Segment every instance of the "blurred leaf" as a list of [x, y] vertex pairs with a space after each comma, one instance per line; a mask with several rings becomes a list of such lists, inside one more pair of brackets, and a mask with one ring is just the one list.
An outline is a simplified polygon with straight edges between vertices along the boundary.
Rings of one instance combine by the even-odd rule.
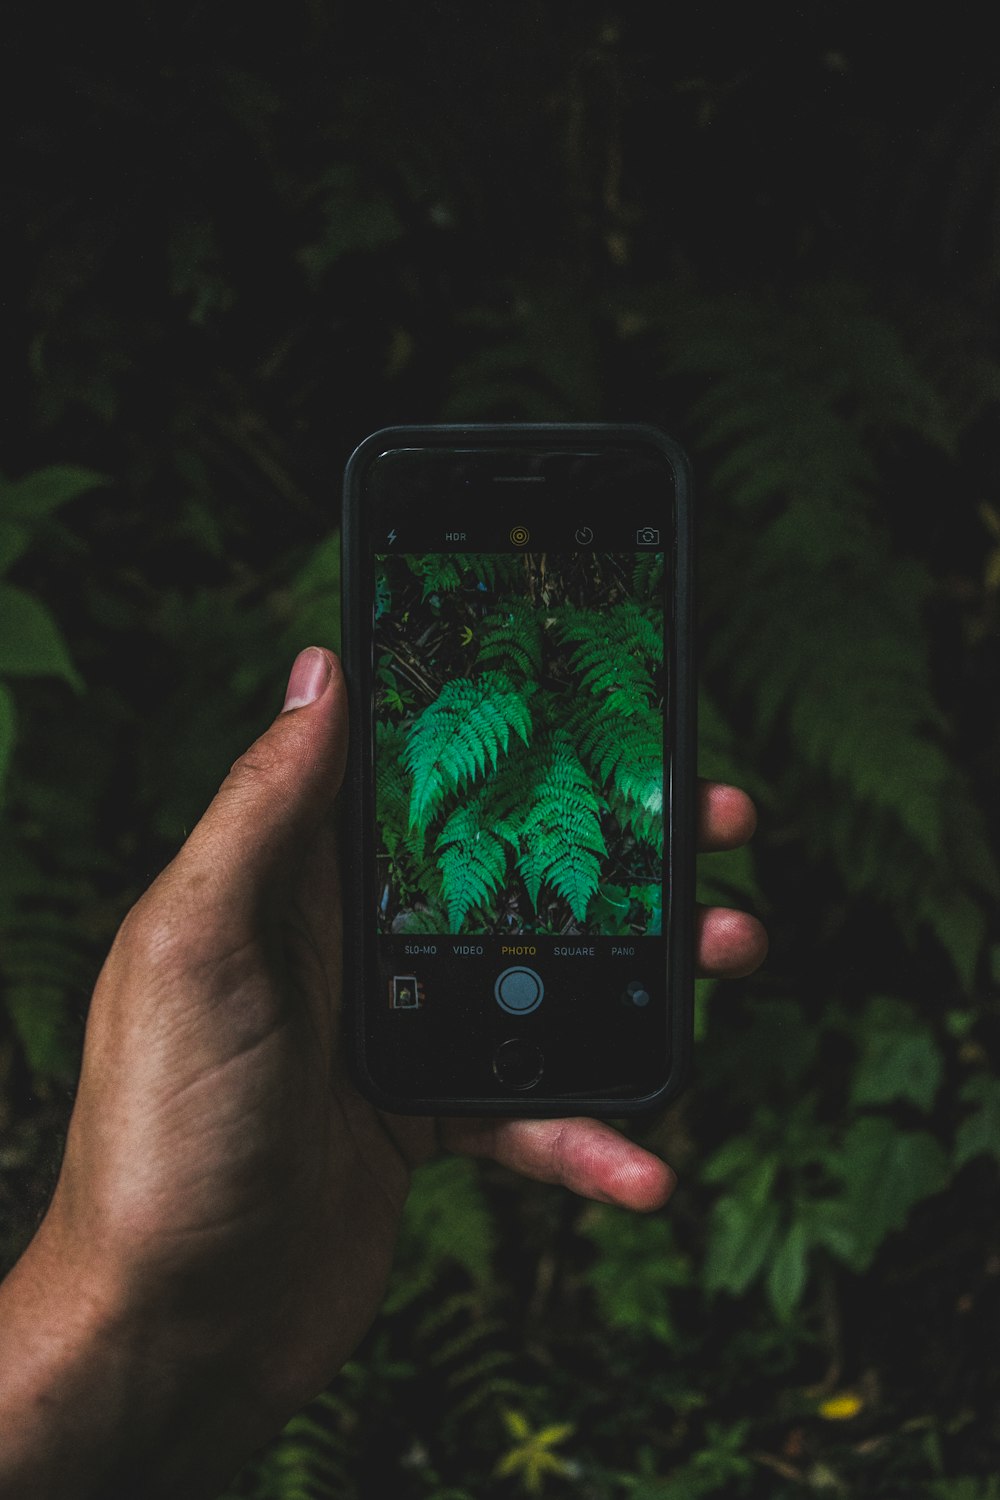
[[771, 1253], [778, 1230], [781, 1214], [780, 1203], [770, 1196], [777, 1167], [775, 1159], [766, 1159], [750, 1166], [734, 1191], [717, 1201], [711, 1216], [703, 1277], [705, 1289], [709, 1292], [723, 1290], [738, 1296], [742, 1294], [756, 1278]]
[[921, 1022], [910, 1007], [895, 999], [878, 997], [871, 1000], [858, 1028], [860, 1059], [853, 1078], [851, 1102], [854, 1106], [887, 1103], [897, 1099], [908, 1100], [924, 1111], [931, 1109], [941, 1081], [943, 1064], [941, 1052], [928, 1026]]
[[840, 1150], [831, 1162], [831, 1169], [842, 1179], [844, 1192], [842, 1201], [845, 1242], [850, 1244], [849, 1263], [858, 1271], [866, 1269], [887, 1234], [904, 1226], [914, 1205], [940, 1191], [947, 1180], [947, 1161], [939, 1143], [928, 1133], [899, 1130], [888, 1118], [871, 1116], [856, 1121], [847, 1132]]
[[294, 576], [288, 596], [286, 638], [289, 652], [295, 652], [310, 644], [330, 647], [336, 651], [340, 650], [340, 597], [341, 557], [339, 532], [333, 532], [314, 548], [307, 561]]
[[929, 1500], [1000, 1500], [1000, 1480], [997, 1476], [981, 1477], [966, 1476], [952, 1479], [942, 1479], [929, 1483], [922, 1492]]
[[2, 802], [4, 786], [8, 768], [16, 737], [16, 722], [13, 696], [8, 689], [0, 682], [0, 802]]
[[30, 532], [25, 527], [0, 518], [0, 576], [6, 573], [25, 551], [30, 544]]
[[770, 1302], [778, 1316], [783, 1322], [787, 1322], [798, 1305], [806, 1283], [808, 1264], [808, 1236], [805, 1223], [800, 1219], [795, 1219], [788, 1228], [780, 1245], [772, 1258], [767, 1278], [767, 1289]]
[[599, 1249], [599, 1256], [584, 1277], [594, 1290], [602, 1317], [609, 1325], [625, 1329], [637, 1337], [651, 1337], [667, 1345], [676, 1338], [670, 1314], [670, 1289], [691, 1284], [692, 1276], [690, 1261], [677, 1250], [671, 1221], [660, 1215], [643, 1216], [602, 1206], [588, 1213], [581, 1225], [581, 1234]]
[[758, 1159], [759, 1152], [756, 1141], [751, 1136], [738, 1136], [730, 1139], [702, 1164], [700, 1174], [703, 1181], [710, 1183], [721, 1182], [730, 1177], [747, 1173]]
[[737, 1028], [725, 1020], [725, 1007], [720, 1004], [720, 1033], [711, 1057], [703, 1064], [723, 1081], [727, 1090], [758, 1099], [763, 1089], [792, 1090], [801, 1099], [801, 1083], [815, 1063], [823, 1031], [801, 1001], [760, 998], [753, 1001], [742, 1024]]
[[827, 1421], [842, 1421], [851, 1420], [861, 1412], [864, 1406], [862, 1398], [855, 1391], [842, 1391], [821, 1401], [817, 1409], [817, 1414]]
[[56, 465], [39, 470], [18, 481], [0, 480], [0, 516], [8, 518], [38, 519], [89, 490], [109, 484], [107, 476], [84, 468], [68, 465]]
[[32, 1072], [42, 1077], [67, 1080], [73, 1076], [78, 1062], [78, 1049], [67, 1022], [65, 988], [55, 983], [11, 983], [4, 998], [4, 1005]]
[[704, 778], [742, 787], [759, 801], [766, 796], [766, 786], [749, 760], [745, 743], [736, 734], [725, 718], [717, 700], [704, 686], [699, 686], [697, 718], [698, 734], [698, 773]]
[[[706, 676], [752, 717], [752, 733], [736, 757], [754, 763], [783, 745], [786, 803], [797, 807], [808, 846], [816, 858], [834, 861], [849, 893], [867, 893], [890, 908], [904, 934], [923, 922], [934, 932], [966, 988], [971, 985], [985, 936], [984, 893], [994, 900], [999, 876], [981, 816], [957, 761], [930, 671], [928, 606], [934, 587], [931, 559], [897, 555], [880, 520], [880, 448], [901, 429], [949, 454], [957, 441], [957, 415], [887, 315], [858, 287], [841, 281], [807, 286], [780, 310], [767, 292], [701, 298], [685, 286], [652, 294], [645, 311], [662, 329], [668, 371], [704, 377], [695, 415], [712, 487], [726, 514], [715, 548], [726, 560], [707, 570], [703, 598]], [[704, 744], [718, 738], [722, 716], [706, 697], [700, 736]], [[996, 370], [985, 378], [984, 399], [992, 399]], [[702, 769], [716, 775], [711, 756], [702, 751]], [[723, 745], [720, 764], [733, 757]]]
[[[967, 992], [973, 989], [978, 965], [988, 931], [987, 914], [981, 902], [959, 887], [954, 886], [949, 889], [933, 888], [924, 892], [916, 907], [917, 913], [935, 934], [949, 956]], [[965, 866], [966, 874], [972, 874], [970, 867]]]
[[490, 1280], [495, 1237], [491, 1217], [480, 1186], [474, 1161], [451, 1155], [426, 1163], [415, 1173], [402, 1224], [392, 1278], [385, 1304], [388, 1313], [401, 1308], [430, 1286], [445, 1264], [459, 1264], [477, 1286], [485, 1286]]
[[960, 1099], [964, 1104], [973, 1106], [972, 1111], [959, 1123], [956, 1134], [953, 1160], [956, 1169], [979, 1154], [989, 1154], [1000, 1158], [1000, 1079], [985, 1073], [978, 1073], [967, 1081], [961, 1090]]
[[0, 637], [0, 674], [31, 676], [58, 676], [80, 691], [84, 684], [72, 664], [64, 641], [49, 611], [33, 596], [9, 584], [0, 584], [0, 619], [2, 626]]
[[329, 168], [319, 187], [323, 225], [320, 237], [298, 250], [297, 259], [314, 283], [345, 256], [359, 252], [371, 252], [389, 246], [402, 235], [402, 224], [395, 207], [370, 181], [365, 179], [355, 164], [345, 163]]
[[573, 1423], [551, 1424], [535, 1432], [522, 1412], [506, 1409], [501, 1414], [512, 1444], [498, 1459], [494, 1472], [499, 1477], [517, 1478], [526, 1492], [534, 1496], [541, 1493], [546, 1475], [564, 1476], [572, 1472], [571, 1467], [564, 1459], [552, 1452], [554, 1447], [566, 1441], [576, 1431]]
[[748, 846], [736, 850], [716, 852], [699, 858], [698, 869], [697, 900], [704, 904], [756, 908], [759, 912], [764, 904], [757, 882], [752, 854]]

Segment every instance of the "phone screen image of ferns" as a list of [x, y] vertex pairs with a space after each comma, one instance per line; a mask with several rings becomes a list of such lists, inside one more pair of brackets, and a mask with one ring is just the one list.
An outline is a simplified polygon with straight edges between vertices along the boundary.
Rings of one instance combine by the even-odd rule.
[[662, 910], [664, 686], [662, 553], [379, 554], [375, 574], [375, 758], [378, 926], [383, 933], [660, 936]]

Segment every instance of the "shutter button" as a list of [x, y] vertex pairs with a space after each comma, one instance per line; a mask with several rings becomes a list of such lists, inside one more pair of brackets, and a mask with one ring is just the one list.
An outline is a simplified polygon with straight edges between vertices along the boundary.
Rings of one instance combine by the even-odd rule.
[[544, 995], [544, 985], [540, 975], [533, 969], [523, 966], [510, 966], [497, 977], [494, 988], [495, 998], [503, 1010], [512, 1015], [523, 1015], [533, 1012], [540, 1004]]

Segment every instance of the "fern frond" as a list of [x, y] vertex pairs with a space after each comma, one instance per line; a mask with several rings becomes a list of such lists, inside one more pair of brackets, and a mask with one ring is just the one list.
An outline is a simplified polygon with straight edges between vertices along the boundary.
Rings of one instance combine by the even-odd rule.
[[636, 701], [647, 701], [655, 695], [654, 674], [663, 661], [663, 637], [656, 611], [640, 606], [635, 600], [626, 600], [598, 614], [567, 607], [559, 616], [556, 628], [561, 639], [573, 646], [570, 658], [573, 669], [578, 675], [580, 688], [593, 695], [617, 691]]
[[408, 727], [404, 763], [411, 779], [409, 827], [425, 830], [448, 793], [456, 792], [485, 773], [487, 765], [495, 772], [500, 755], [507, 753], [512, 733], [528, 744], [531, 733], [531, 718], [526, 697], [500, 674], [485, 674], [475, 681], [461, 677], [445, 684], [437, 698]]
[[479, 665], [491, 664], [510, 675], [513, 680], [537, 679], [542, 667], [542, 626], [538, 611], [528, 599], [516, 597], [499, 601], [496, 611], [485, 618], [479, 629], [479, 643], [477, 661]]
[[998, 873], [951, 749], [932, 685], [924, 613], [933, 585], [928, 569], [894, 558], [875, 514], [881, 446], [903, 429], [948, 449], [955, 439], [954, 418], [888, 318], [872, 310], [860, 288], [830, 285], [815, 288], [780, 308], [757, 297], [675, 305], [669, 315], [672, 371], [698, 372], [711, 380], [694, 413], [704, 445], [718, 455], [712, 486], [733, 503], [723, 541], [742, 559], [741, 585], [705, 594], [706, 665], [710, 679], [729, 683], [751, 716], [753, 738], [762, 757], [780, 733], [787, 737], [791, 768], [782, 794], [803, 812], [804, 832], [820, 858], [832, 855], [850, 892], [867, 891], [889, 904], [909, 933], [924, 916], [968, 983], [981, 948], [986, 918], [970, 887], [997, 891]]
[[429, 554], [404, 554], [408, 568], [420, 581], [424, 600], [435, 594], [445, 594], [454, 592], [464, 585], [469, 588], [492, 593], [499, 588], [515, 589], [524, 567], [523, 556], [509, 553], [457, 553]]
[[575, 919], [582, 922], [597, 886], [601, 867], [600, 856], [608, 854], [600, 825], [602, 806], [568, 736], [556, 731], [536, 762], [533, 782], [529, 792], [530, 802], [521, 829], [521, 854], [517, 863], [535, 910], [543, 882], [566, 900]]
[[663, 553], [647, 552], [639, 555], [633, 568], [632, 581], [632, 590], [636, 597], [648, 601], [661, 599], [663, 583]]
[[424, 828], [414, 829], [409, 820], [411, 786], [405, 763], [407, 740], [404, 726], [379, 720], [376, 725], [376, 816], [387, 851], [394, 860], [402, 851], [419, 861], [424, 855]]
[[639, 839], [662, 851], [663, 821], [663, 727], [660, 714], [643, 705], [634, 705], [633, 711], [624, 716], [605, 703], [598, 706], [580, 732], [580, 752], [600, 784], [617, 795], [620, 805], [616, 810]]
[[330, 1495], [349, 1497], [357, 1493], [352, 1471], [354, 1464], [354, 1444], [346, 1434], [355, 1419], [354, 1412], [346, 1409], [344, 1401], [332, 1391], [325, 1391], [291, 1419], [273, 1444], [251, 1464], [249, 1473], [252, 1477], [251, 1494], [262, 1497], [281, 1496], [281, 1500], [317, 1500]]
[[479, 816], [481, 809], [476, 805], [465, 804], [458, 807], [445, 824], [435, 846], [440, 852], [438, 863], [451, 932], [458, 933], [470, 911], [485, 906], [503, 881], [507, 865], [507, 847], [498, 830], [480, 824]]
[[422, 586], [422, 598], [426, 600], [431, 594], [452, 592], [460, 586], [462, 576], [463, 560], [462, 555], [453, 553], [443, 554], [406, 555], [406, 559], [411, 571], [419, 578]]
[[514, 1372], [514, 1363], [510, 1350], [497, 1340], [507, 1326], [501, 1320], [485, 1316], [481, 1297], [467, 1292], [437, 1298], [417, 1326], [417, 1342], [426, 1369], [443, 1374], [443, 1394], [446, 1406], [442, 1419], [442, 1429], [462, 1431], [462, 1420], [480, 1409], [512, 1396], [523, 1399], [525, 1388]]
[[520, 584], [523, 588], [525, 561], [525, 554], [498, 553], [465, 554], [464, 564], [475, 580], [477, 588], [483, 591], [516, 590]]
[[948, 449], [954, 440], [953, 425], [933, 385], [911, 357], [892, 322], [870, 305], [863, 290], [854, 284], [833, 282], [805, 289], [790, 306], [787, 298], [768, 300], [758, 294], [714, 299], [660, 299], [655, 314], [669, 331], [668, 372], [708, 375], [712, 382], [693, 410], [703, 446], [724, 453], [713, 474], [714, 485], [729, 491], [736, 505], [752, 509], [780, 494], [808, 496], [816, 505], [867, 509], [876, 475], [869, 433], [877, 424], [896, 429], [906, 427]]
[[[462, 1267], [476, 1291], [463, 1293], [473, 1310], [478, 1309], [481, 1292], [491, 1284], [496, 1237], [494, 1222], [474, 1162], [460, 1156], [444, 1156], [422, 1165], [414, 1175], [412, 1192], [408, 1197], [385, 1308], [392, 1315], [429, 1290], [443, 1263], [455, 1263]], [[436, 1297], [424, 1317], [436, 1320], [435, 1329], [450, 1317], [452, 1299]]]

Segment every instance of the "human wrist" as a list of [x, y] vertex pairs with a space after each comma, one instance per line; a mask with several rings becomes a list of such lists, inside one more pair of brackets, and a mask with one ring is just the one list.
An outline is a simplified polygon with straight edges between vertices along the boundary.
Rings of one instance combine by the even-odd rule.
[[181, 1492], [191, 1500], [214, 1495], [263, 1439], [281, 1426], [281, 1417], [265, 1409], [222, 1339], [173, 1321], [166, 1306], [127, 1288], [127, 1282], [70, 1256], [56, 1226], [45, 1224], [0, 1288], [0, 1500], [154, 1500]]

